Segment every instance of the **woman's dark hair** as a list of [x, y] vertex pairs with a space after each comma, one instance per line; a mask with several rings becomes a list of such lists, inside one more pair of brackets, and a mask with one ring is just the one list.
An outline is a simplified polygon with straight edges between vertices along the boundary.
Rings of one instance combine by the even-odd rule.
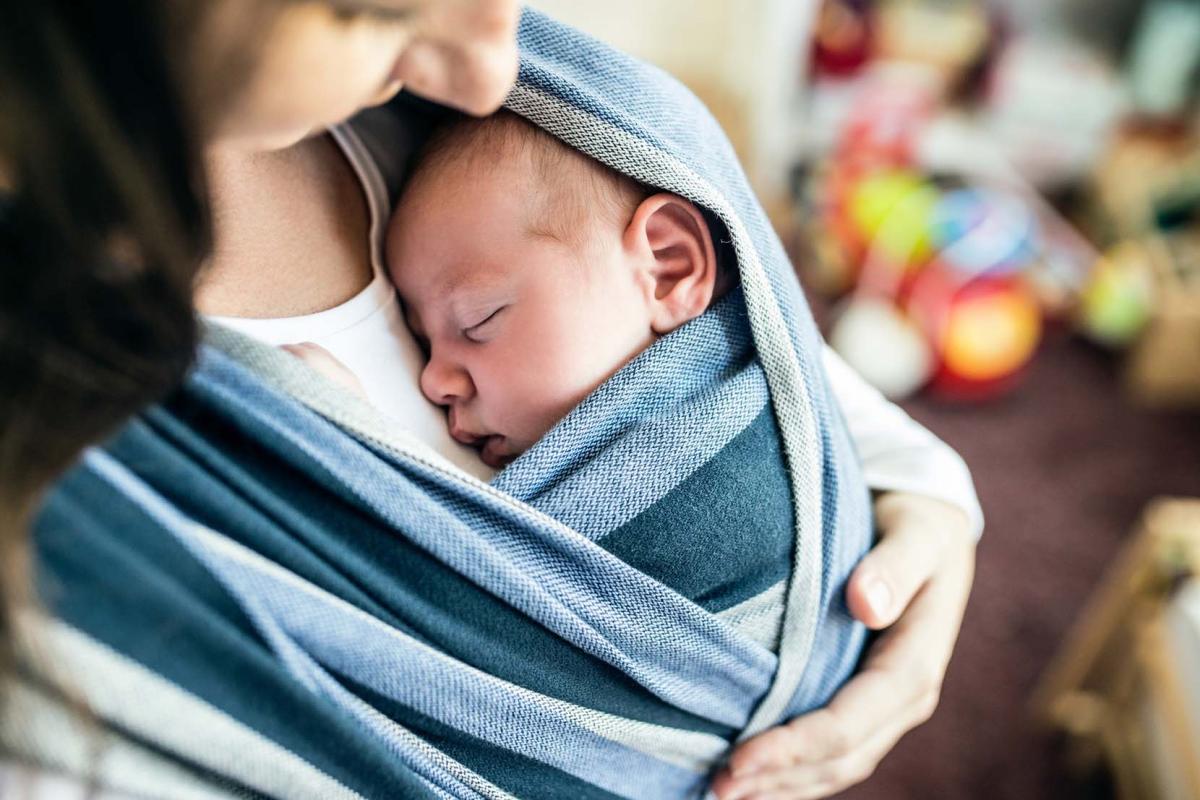
[[[0, 193], [0, 564], [20, 566], [29, 519], [44, 489], [71, 465], [85, 446], [105, 437], [137, 410], [167, 393], [186, 371], [197, 342], [197, 325], [192, 307], [193, 279], [210, 240], [193, 115], [184, 81], [187, 16], [201, 14], [202, 0], [8, 0], [0, 6], [0, 174], [9, 186]], [[0, 647], [10, 645], [9, 601], [24, 592], [23, 568], [8, 568], [2, 577]]]

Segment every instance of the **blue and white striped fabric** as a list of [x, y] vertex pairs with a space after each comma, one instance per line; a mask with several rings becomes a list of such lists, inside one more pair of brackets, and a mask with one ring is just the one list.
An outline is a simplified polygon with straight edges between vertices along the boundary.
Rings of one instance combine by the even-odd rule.
[[[871, 540], [869, 504], [852, 447], [821, 370], [819, 342], [786, 255], [750, 191], [728, 143], [705, 109], [673, 80], [537, 13], [525, 12], [520, 26], [521, 69], [507, 107], [589, 155], [647, 184], [688, 197], [724, 223], [737, 259], [741, 285], [710, 310], [637, 357], [488, 486], [455, 471], [290, 357], [216, 328], [187, 384], [169, 401], [141, 416], [105, 448], [92, 451], [49, 497], [35, 532], [39, 592], [53, 618], [39, 620], [39, 649], [67, 674], [42, 683], [70, 686], [108, 726], [118, 746], [170, 764], [151, 780], [132, 755], [96, 766], [101, 781], [160, 796], [698, 798], [732, 742], [825, 702], [857, 663], [864, 633], [841, 605], [842, 583]], [[37, 741], [7, 732], [9, 747], [59, 766]], [[54, 698], [31, 689], [18, 697], [47, 718]]]

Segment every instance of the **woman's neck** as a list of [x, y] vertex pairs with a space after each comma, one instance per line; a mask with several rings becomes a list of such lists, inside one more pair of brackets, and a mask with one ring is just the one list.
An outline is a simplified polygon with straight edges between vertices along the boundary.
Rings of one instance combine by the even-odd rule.
[[329, 135], [310, 138], [284, 150], [260, 154], [213, 148], [206, 157], [214, 227], [214, 250], [196, 288], [197, 309], [209, 315], [267, 318], [297, 316], [331, 308], [350, 299], [368, 285], [372, 277], [369, 236], [369, 211], [357, 176]]

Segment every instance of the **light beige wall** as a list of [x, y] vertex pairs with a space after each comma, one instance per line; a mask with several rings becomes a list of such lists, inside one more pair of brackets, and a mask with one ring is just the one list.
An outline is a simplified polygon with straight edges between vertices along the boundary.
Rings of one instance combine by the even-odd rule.
[[775, 212], [786, 193], [787, 170], [796, 151], [795, 111], [816, 0], [648, 0], [531, 0], [530, 4], [621, 49], [670, 71], [703, 99], [725, 127], [767, 209]]

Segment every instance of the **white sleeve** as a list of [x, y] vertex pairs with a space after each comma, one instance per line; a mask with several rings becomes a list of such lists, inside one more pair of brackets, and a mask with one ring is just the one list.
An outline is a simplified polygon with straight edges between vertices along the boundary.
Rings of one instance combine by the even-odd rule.
[[823, 349], [823, 360], [832, 390], [841, 408], [859, 456], [867, 486], [876, 491], [903, 491], [939, 499], [960, 508], [967, 514], [973, 535], [978, 537], [983, 531], [983, 515], [968, 468], [962, 458], [952, 449], [868, 384], [827, 345]]

